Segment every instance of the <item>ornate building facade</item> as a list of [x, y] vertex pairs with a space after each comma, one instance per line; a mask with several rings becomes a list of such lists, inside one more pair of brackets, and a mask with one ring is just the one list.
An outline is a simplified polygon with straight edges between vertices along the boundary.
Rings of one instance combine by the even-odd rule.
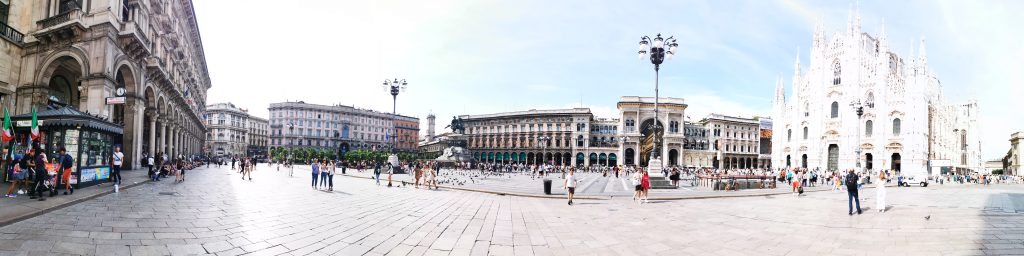
[[[620, 155], [624, 156], [624, 165], [638, 165], [646, 167], [653, 152], [658, 151], [664, 166], [675, 166], [680, 164], [682, 156], [685, 136], [683, 127], [686, 105], [682, 98], [663, 97], [658, 100], [658, 115], [655, 119], [655, 97], [622, 96], [617, 104], [621, 122], [620, 126], [624, 140], [624, 146], [620, 148]], [[653, 141], [656, 133], [661, 133], [664, 138], [659, 149]], [[656, 130], [655, 124], [661, 128]]]
[[[781, 78], [777, 81], [773, 111], [774, 131], [772, 138], [772, 151], [773, 166], [819, 168], [823, 170], [855, 169], [859, 160], [864, 168], [871, 170], [889, 169], [918, 175], [934, 175], [947, 171], [969, 171], [982, 169], [977, 103], [973, 101], [962, 105], [948, 103], [943, 95], [941, 82], [929, 66], [923, 38], [917, 54], [902, 55], [891, 50], [884, 26], [876, 36], [861, 31], [859, 14], [852, 13], [847, 28], [827, 36], [822, 22], [816, 26], [810, 51], [810, 62], [806, 71], [801, 66], [799, 55], [795, 63], [789, 97], [785, 92]], [[863, 106], [863, 115], [858, 115], [857, 106]]]
[[396, 145], [399, 152], [414, 152], [418, 150], [417, 142], [419, 127], [419, 118], [411, 117], [341, 105], [326, 105], [312, 104], [299, 101], [293, 102], [272, 103], [269, 107], [270, 115], [270, 132], [269, 139], [271, 149], [279, 147], [292, 148], [308, 148], [345, 151], [354, 150], [384, 150]]
[[269, 121], [266, 119], [250, 115], [248, 119], [248, 124], [247, 126], [248, 130], [247, 151], [246, 155], [260, 160], [269, 158], [268, 150], [269, 148], [268, 140], [269, 142]]
[[251, 132], [248, 126], [250, 118], [249, 114], [244, 110], [231, 103], [219, 103], [206, 106], [207, 114], [207, 122], [208, 132], [206, 136], [207, 146], [212, 157], [242, 157], [247, 155], [246, 153]]
[[[123, 126], [122, 142], [127, 166], [138, 168], [142, 154], [169, 153], [170, 157], [200, 155], [206, 130], [201, 118], [205, 104], [207, 91], [211, 86], [198, 27], [191, 0], [119, 0], [107, 1], [85, 0], [14, 0], [1, 3], [0, 49], [0, 97], [0, 102], [15, 115], [30, 112], [32, 107], [42, 108], [68, 106]], [[116, 98], [110, 103], [107, 98]]]
[[458, 118], [463, 119], [468, 137], [467, 146], [473, 154], [474, 159], [485, 162], [528, 163], [532, 164], [547, 163], [559, 165], [576, 164], [585, 160], [572, 157], [578, 154], [587, 155], [584, 151], [591, 141], [583, 138], [590, 138], [590, 127], [593, 116], [589, 109], [583, 108], [567, 109], [537, 110], [477, 115], [463, 115]]

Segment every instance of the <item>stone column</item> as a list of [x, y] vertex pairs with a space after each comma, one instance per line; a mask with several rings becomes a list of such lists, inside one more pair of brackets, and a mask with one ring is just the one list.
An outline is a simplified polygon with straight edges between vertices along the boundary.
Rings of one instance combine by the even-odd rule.
[[176, 150], [176, 146], [175, 142], [177, 129], [174, 125], [170, 125], [168, 129], [168, 151], [167, 149], [169, 159], [174, 159], [176, 156], [175, 152]]
[[167, 154], [167, 150], [168, 148], [166, 143], [167, 141], [167, 127], [166, 120], [161, 120], [159, 127], [160, 127], [159, 147], [161, 152], [162, 153], [166, 155]]
[[125, 131], [125, 138], [131, 138], [130, 142], [125, 140], [124, 144], [131, 146], [131, 151], [129, 151], [131, 156], [129, 159], [130, 168], [134, 169], [138, 169], [142, 167], [142, 152], [146, 150], [143, 147], [143, 139], [145, 108], [144, 104], [139, 102], [135, 102], [126, 107], [125, 112], [133, 111], [130, 118], [126, 117], [126, 128], [131, 128], [126, 130]]
[[150, 132], [148, 140], [149, 142], [149, 149], [148, 149], [150, 156], [156, 156], [156, 131], [156, 123], [157, 115], [155, 114], [151, 114], [149, 125], [149, 130]]

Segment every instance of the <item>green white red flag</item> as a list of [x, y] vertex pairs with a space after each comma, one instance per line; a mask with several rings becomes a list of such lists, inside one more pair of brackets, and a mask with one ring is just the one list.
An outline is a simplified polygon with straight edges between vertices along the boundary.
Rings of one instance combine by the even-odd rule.
[[2, 141], [6, 142], [9, 141], [13, 140], [13, 129], [11, 121], [8, 110], [4, 109], [3, 129], [2, 132]]

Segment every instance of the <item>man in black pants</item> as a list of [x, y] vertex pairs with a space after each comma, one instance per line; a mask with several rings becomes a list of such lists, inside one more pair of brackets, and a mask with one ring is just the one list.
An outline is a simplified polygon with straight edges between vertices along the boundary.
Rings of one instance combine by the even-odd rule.
[[845, 178], [845, 184], [848, 190], [849, 206], [849, 210], [848, 214], [853, 216], [853, 208], [854, 202], [856, 202], [857, 210], [857, 215], [862, 213], [859, 203], [858, 187], [859, 176], [851, 169]]
[[[46, 169], [46, 165], [48, 161], [45, 154], [41, 148], [36, 148], [32, 150], [36, 153], [34, 154], [35, 172], [35, 180], [36, 184], [35, 186], [36, 196], [38, 197], [38, 201], [45, 201], [44, 191], [49, 190], [44, 183], [47, 180], [49, 180], [49, 176]], [[30, 199], [34, 199], [32, 196]]]

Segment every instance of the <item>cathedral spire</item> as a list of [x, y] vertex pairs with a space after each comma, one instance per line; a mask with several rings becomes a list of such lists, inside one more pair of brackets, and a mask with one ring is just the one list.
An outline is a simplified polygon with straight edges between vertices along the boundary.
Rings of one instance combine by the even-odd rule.
[[882, 19], [880, 32], [879, 41], [879, 51], [882, 55], [883, 54], [887, 53], [889, 50], [888, 45], [887, 34], [885, 28], [885, 21], [886, 20]]
[[825, 38], [824, 23], [824, 16], [822, 15], [818, 17], [818, 18], [814, 33], [813, 44], [818, 47], [820, 47], [824, 45]]
[[925, 47], [925, 38], [923, 35], [920, 40], [919, 49], [919, 60], [920, 58], [921, 65], [926, 65], [927, 61], [927, 59]]
[[775, 97], [775, 104], [776, 104], [781, 107], [785, 105], [785, 94], [782, 76], [781, 77], [781, 73], [777, 78], [776, 82]]
[[800, 76], [801, 74], [801, 70], [800, 53], [799, 46], [798, 49], [796, 53], [796, 57], [794, 65], [794, 75], [796, 76]]
[[848, 13], [848, 19], [847, 30], [847, 34], [851, 36], [853, 35], [853, 5], [851, 2], [850, 7], [850, 9]]
[[859, 10], [859, 1], [857, 1], [855, 6], [854, 13], [855, 17], [854, 24], [854, 36], [856, 36], [860, 33], [861, 29], [861, 18]]

